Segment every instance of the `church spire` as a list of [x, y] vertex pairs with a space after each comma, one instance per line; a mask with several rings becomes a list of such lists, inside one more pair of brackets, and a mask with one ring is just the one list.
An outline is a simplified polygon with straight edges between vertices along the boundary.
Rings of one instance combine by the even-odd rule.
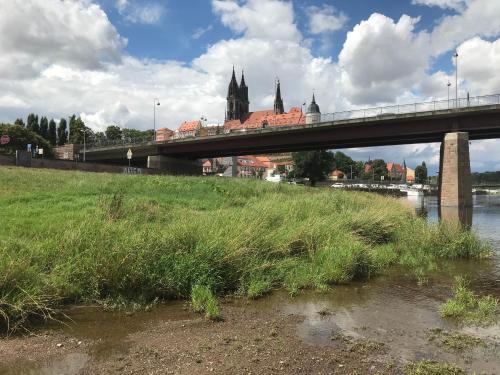
[[246, 87], [246, 85], [244, 76], [244, 72], [242, 69], [242, 75], [241, 79], [240, 88], [242, 87]]
[[239, 88], [236, 79], [234, 65], [233, 67], [232, 76], [228, 89], [228, 98], [232, 96], [237, 96]]
[[274, 104], [274, 114], [283, 114], [284, 112], [283, 99], [282, 101], [280, 86], [280, 82], [281, 81], [277, 80], [276, 92]]

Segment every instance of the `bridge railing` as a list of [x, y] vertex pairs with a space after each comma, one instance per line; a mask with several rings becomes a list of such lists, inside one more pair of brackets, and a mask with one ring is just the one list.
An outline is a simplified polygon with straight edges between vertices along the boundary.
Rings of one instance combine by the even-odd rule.
[[461, 109], [491, 105], [496, 105], [500, 104], [500, 95], [490, 95], [486, 96], [479, 96], [475, 97], [454, 99], [425, 102], [409, 104], [405, 104], [359, 109], [348, 111], [329, 113], [321, 114], [321, 122], [329, 122], [365, 118], [388, 117], [409, 114], [414, 114], [426, 112]]
[[[420, 113], [451, 110], [452, 111], [474, 107], [479, 107], [493, 105], [500, 105], [500, 94], [481, 96], [474, 97], [444, 100], [407, 104], [403, 104], [380, 107], [377, 107], [321, 114], [321, 122], [307, 126], [319, 126], [323, 123], [347, 120], [382, 118], [386, 118], [395, 117], [401, 115], [416, 115]], [[87, 148], [89, 149], [105, 147], [124, 146], [155, 145], [157, 142], [149, 138], [132, 138], [117, 140], [103, 140], [88, 143]], [[284, 128], [289, 129], [295, 127], [303, 127], [304, 125], [291, 125], [284, 127], [270, 127], [255, 129], [244, 129], [245, 134], [253, 134], [261, 132], [267, 132]], [[220, 136], [219, 132], [216, 134], [207, 134], [187, 138], [192, 139]], [[226, 134], [231, 136], [231, 133]]]

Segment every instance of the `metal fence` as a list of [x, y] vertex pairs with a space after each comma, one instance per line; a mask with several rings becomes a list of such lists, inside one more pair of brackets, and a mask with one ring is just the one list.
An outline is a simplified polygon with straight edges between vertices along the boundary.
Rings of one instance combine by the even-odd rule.
[[[396, 117], [402, 115], [408, 116], [439, 111], [448, 111], [452, 113], [458, 111], [470, 108], [475, 108], [494, 105], [500, 105], [500, 93], [495, 95], [479, 96], [475, 97], [454, 99], [425, 102], [409, 104], [400, 104], [396, 105], [353, 110], [322, 114], [320, 122], [307, 126], [321, 126], [325, 123], [329, 123], [340, 121], [366, 119], [379, 119]], [[129, 138], [118, 140], [101, 140], [87, 143], [87, 149], [91, 149], [118, 146], [141, 146], [154, 145], [158, 143], [150, 138]], [[258, 129], [244, 129], [244, 133], [251, 134], [266, 132], [283, 129], [290, 129], [296, 127], [302, 127], [305, 125], [294, 125], [292, 124], [288, 126], [269, 127]], [[223, 135], [229, 136], [233, 133], [222, 132], [216, 134], [200, 135], [186, 138], [189, 139], [196, 139]], [[184, 138], [169, 141], [174, 142]], [[242, 134], [241, 129], [237, 134]]]
[[425, 112], [446, 111], [450, 111], [475, 107], [479, 107], [500, 104], [500, 94], [495, 95], [481, 96], [476, 97], [434, 101], [409, 104], [394, 105], [390, 106], [369, 108], [347, 111], [323, 114], [321, 116], [321, 122], [328, 122], [344, 120], [367, 118], [379, 118], [402, 115], [416, 114]]

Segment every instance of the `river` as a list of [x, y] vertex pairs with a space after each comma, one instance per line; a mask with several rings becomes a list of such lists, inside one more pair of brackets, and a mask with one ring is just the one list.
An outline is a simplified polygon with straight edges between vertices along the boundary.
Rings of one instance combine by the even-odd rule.
[[[278, 312], [286, 316], [303, 316], [296, 324], [294, 335], [307, 345], [321, 349], [334, 347], [340, 343], [331, 337], [342, 337], [351, 340], [363, 339], [383, 343], [387, 350], [382, 361], [399, 363], [425, 359], [454, 363], [468, 370], [488, 374], [500, 374], [500, 329], [498, 325], [486, 328], [461, 327], [450, 321], [441, 318], [438, 312], [439, 305], [450, 296], [455, 275], [465, 275], [471, 282], [471, 287], [477, 294], [491, 294], [500, 299], [500, 196], [478, 196], [474, 197], [473, 228], [482, 239], [490, 242], [496, 251], [493, 259], [478, 261], [462, 261], [450, 262], [431, 274], [427, 285], [419, 286], [413, 278], [399, 269], [365, 282], [358, 282], [343, 286], [335, 286], [326, 293], [307, 292], [291, 299], [285, 292], [274, 293], [268, 297], [252, 302], [250, 308], [260, 312], [268, 312], [269, 317]], [[66, 355], [49, 361], [19, 361], [15, 366], [3, 369], [5, 374], [49, 374], [53, 373], [78, 374], [92, 361], [119, 356], [127, 356], [130, 346], [130, 334], [167, 321], [183, 320], [187, 322], [199, 319], [181, 303], [174, 302], [160, 305], [148, 313], [140, 313], [125, 317], [123, 313], [106, 313], [99, 309], [88, 307], [71, 309], [69, 315], [73, 322], [61, 328], [66, 336], [93, 343], [85, 350], [73, 350]], [[464, 352], [453, 352], [429, 340], [430, 330], [435, 328], [472, 334], [485, 340], [488, 346], [475, 348]], [[417, 213], [427, 217], [429, 221], [436, 221], [438, 216], [436, 197], [403, 198], [415, 206]], [[247, 302], [235, 300], [232, 304], [243, 304]]]

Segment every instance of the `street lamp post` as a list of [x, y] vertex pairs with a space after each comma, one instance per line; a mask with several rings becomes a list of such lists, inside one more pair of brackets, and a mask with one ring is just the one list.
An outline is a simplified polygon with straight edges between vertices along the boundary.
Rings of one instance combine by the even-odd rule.
[[153, 103], [154, 122], [154, 126], [153, 141], [156, 141], [156, 106], [160, 106], [160, 103], [158, 98], [154, 98]]
[[450, 107], [450, 88], [451, 84], [448, 80], [447, 86], [448, 90], [448, 110]]
[[455, 89], [456, 93], [456, 100], [455, 105], [457, 109], [458, 107], [458, 56], [459, 56], [457, 51], [455, 51], [454, 57], [456, 62], [455, 63], [455, 67], [456, 67], [455, 71], [456, 79]]
[[83, 162], [86, 162], [86, 137], [87, 129], [83, 128], [85, 129], [80, 130], [83, 132]]

